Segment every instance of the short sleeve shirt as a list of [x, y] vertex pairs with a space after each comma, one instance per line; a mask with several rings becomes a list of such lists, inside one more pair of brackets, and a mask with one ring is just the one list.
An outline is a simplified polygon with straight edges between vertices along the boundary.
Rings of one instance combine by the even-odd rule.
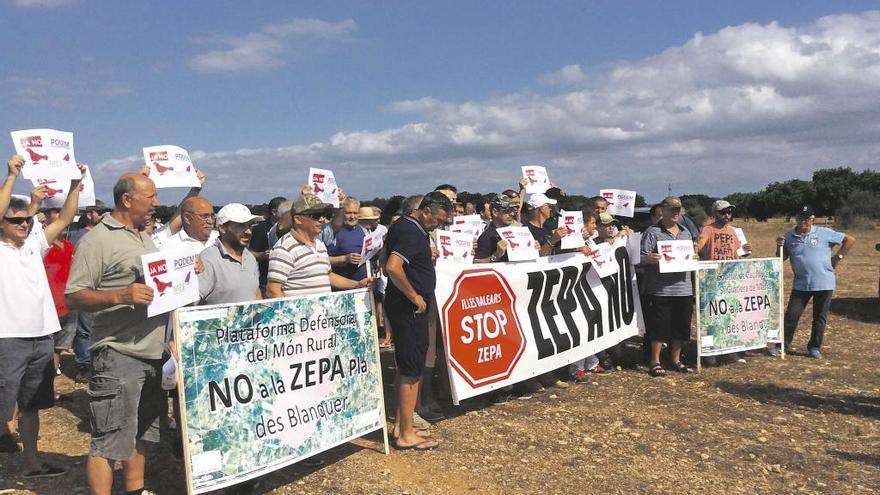
[[699, 243], [703, 246], [698, 254], [701, 260], [710, 260], [714, 261], [723, 260], [733, 260], [739, 258], [737, 252], [741, 246], [741, 244], [732, 225], [727, 224], [723, 227], [719, 228], [712, 225], [708, 225], [703, 228], [700, 235]]
[[245, 302], [254, 300], [259, 289], [259, 269], [256, 259], [248, 249], [243, 250], [240, 261], [229, 255], [222, 243], [218, 242], [213, 246], [206, 249], [200, 255], [203, 265], [203, 271], [198, 275], [200, 298], [204, 304], [219, 304]]
[[[158, 251], [147, 232], [133, 230], [117, 221], [112, 215], [106, 215], [99, 224], [77, 244], [72, 266], [65, 293], [70, 294], [86, 289], [100, 291], [123, 289], [134, 283], [145, 283], [140, 256]], [[142, 359], [161, 359], [164, 348], [165, 327], [168, 317], [164, 314], [148, 318], [146, 305], [127, 305], [123, 304], [109, 307], [92, 313], [93, 321], [90, 349], [99, 349], [106, 346], [126, 355]]]
[[282, 237], [274, 247], [271, 252], [269, 261], [268, 280], [281, 283], [283, 292], [286, 297], [294, 296], [324, 294], [332, 292], [329, 276], [331, 272], [330, 260], [326, 247], [320, 239], [316, 239], [313, 247], [306, 244], [292, 231]]
[[67, 315], [68, 309], [65, 303], [64, 292], [69, 275], [75, 246], [70, 240], [63, 240], [60, 245], [54, 244], [44, 255], [44, 262], [45, 268], [56, 310], [56, 313], [59, 317]]
[[0, 239], [0, 297], [0, 314], [4, 320], [0, 327], [0, 338], [32, 338], [45, 336], [60, 330], [60, 326], [43, 262], [43, 258], [49, 247], [41, 229], [36, 234], [27, 237], [21, 249]]
[[[658, 296], [693, 296], [693, 289], [690, 272], [660, 273], [658, 264], [653, 263], [645, 265], [645, 290], [647, 294]], [[680, 224], [678, 234], [674, 235], [659, 222], [644, 231], [641, 240], [641, 254], [651, 254], [657, 252], [657, 242], [665, 240], [692, 240], [691, 232]]]
[[802, 237], [797, 232], [796, 228], [787, 231], [784, 236], [784, 248], [790, 259], [794, 276], [793, 289], [800, 291], [819, 291], [834, 290], [836, 285], [835, 273], [831, 263], [832, 251], [833, 246], [841, 244], [846, 234], [827, 228], [813, 226], [809, 232]]
[[[477, 244], [477, 248], [475, 254], [475, 259], [484, 259], [490, 257], [496, 251], [498, 242], [502, 239], [496, 228], [494, 223], [490, 222], [478, 239]], [[508, 256], [505, 251], [505, 254], [496, 260], [498, 262], [508, 262]]]
[[[400, 218], [390, 226], [385, 242], [385, 248], [389, 256], [398, 256], [404, 261], [403, 269], [407, 279], [417, 293], [427, 302], [432, 298], [436, 283], [436, 276], [429, 236], [416, 219], [407, 215]], [[408, 300], [404, 294], [394, 284], [389, 277], [389, 283], [386, 293], [386, 298], [401, 300]]]
[[[358, 225], [351, 229], [344, 225], [336, 234], [336, 240], [335, 244], [328, 246], [328, 254], [332, 257], [346, 255], [350, 253], [360, 253], [362, 249], [364, 240], [366, 234], [363, 228]], [[344, 265], [332, 267], [334, 272], [346, 278], [353, 280], [360, 280], [366, 277], [366, 264], [357, 265], [350, 263], [345, 263]]]

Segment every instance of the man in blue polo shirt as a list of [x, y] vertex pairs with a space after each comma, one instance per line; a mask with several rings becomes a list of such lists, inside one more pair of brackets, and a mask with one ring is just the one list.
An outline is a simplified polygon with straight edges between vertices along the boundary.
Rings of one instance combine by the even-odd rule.
[[386, 270], [389, 280], [385, 298], [385, 308], [393, 333], [397, 366], [396, 388], [398, 399], [394, 431], [394, 447], [400, 449], [429, 450], [439, 446], [435, 439], [417, 434], [413, 426], [413, 419], [428, 348], [428, 309], [435, 290], [436, 276], [428, 232], [447, 222], [452, 213], [452, 203], [441, 192], [432, 192], [424, 197], [418, 208], [400, 218], [390, 227], [385, 243], [387, 255]]
[[[820, 350], [823, 341], [827, 318], [836, 282], [834, 269], [851, 248], [855, 241], [855, 237], [823, 227], [814, 227], [814, 211], [807, 205], [796, 215], [797, 226], [776, 239], [777, 245], [783, 248], [783, 258], [790, 258], [794, 278], [790, 297], [784, 319], [784, 339], [787, 352], [789, 353], [798, 322], [808, 301], [813, 300], [813, 315], [811, 335], [808, 345], [808, 352], [811, 357], [818, 359], [822, 357]], [[841, 245], [836, 254], [831, 253], [835, 245]], [[775, 356], [779, 351], [778, 347], [770, 350]]]

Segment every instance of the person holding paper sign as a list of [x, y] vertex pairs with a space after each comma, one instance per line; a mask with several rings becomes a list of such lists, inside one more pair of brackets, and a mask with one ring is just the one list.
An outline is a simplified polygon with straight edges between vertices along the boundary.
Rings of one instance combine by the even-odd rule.
[[55, 375], [53, 335], [61, 329], [42, 258], [71, 222], [77, 210], [80, 180], [71, 181], [71, 191], [64, 203], [57, 220], [31, 236], [35, 220], [25, 200], [11, 197], [12, 188], [24, 165], [24, 158], [14, 154], [7, 163], [8, 175], [0, 190], [0, 274], [0, 312], [4, 317], [4, 326], [0, 334], [0, 372], [4, 385], [0, 390], [0, 435], [3, 444], [11, 444], [17, 447], [7, 426], [17, 406], [19, 413], [19, 428], [23, 448], [23, 478], [39, 478], [60, 476], [66, 473], [66, 469], [43, 463], [37, 448], [40, 424], [39, 411], [54, 406], [53, 380]]
[[158, 206], [157, 192], [153, 181], [141, 173], [129, 173], [121, 176], [113, 188], [115, 209], [78, 244], [65, 293], [69, 307], [93, 313], [93, 329], [91, 338], [92, 372], [89, 382], [92, 435], [86, 470], [91, 494], [108, 495], [112, 492], [113, 461], [123, 461], [126, 492], [140, 493], [144, 490], [145, 442], [159, 442], [159, 418], [166, 413], [167, 402], [161, 386], [162, 366], [167, 314], [147, 318], [147, 306], [153, 299], [153, 290], [144, 283], [140, 256], [158, 251], [155, 245], [143, 228]]
[[725, 200], [718, 200], [713, 203], [712, 210], [714, 221], [711, 225], [704, 226], [698, 239], [695, 248], [701, 260], [732, 260], [740, 258], [738, 252], [742, 246], [747, 253], [752, 251], [750, 244], [741, 244], [734, 228], [730, 223], [733, 219], [736, 207]]
[[508, 196], [502, 194], [495, 197], [490, 204], [491, 220], [477, 241], [477, 246], [474, 263], [508, 262], [507, 253], [508, 242], [502, 238], [496, 229], [510, 226], [514, 221], [516, 212], [518, 208], [515, 202]]
[[527, 203], [528, 219], [525, 225], [532, 234], [539, 248], [539, 256], [549, 256], [552, 252], [554, 248], [561, 240], [567, 234], [566, 226], [558, 227], [549, 234], [544, 228], [544, 224], [553, 214], [551, 206], [557, 204], [557, 200], [551, 199], [541, 193], [531, 194]]
[[360, 207], [360, 202], [352, 197], [348, 197], [342, 204], [343, 222], [341, 228], [336, 231], [334, 243], [327, 246], [333, 272], [351, 280], [360, 280], [366, 277], [366, 266], [361, 259], [361, 252], [366, 234], [366, 230], [359, 225]]
[[661, 353], [664, 343], [670, 343], [670, 357], [675, 371], [686, 373], [693, 370], [681, 362], [681, 350], [684, 343], [690, 340], [690, 327], [694, 304], [691, 272], [660, 273], [658, 265], [662, 256], [657, 251], [657, 242], [664, 240], [686, 240], [693, 242], [690, 232], [680, 223], [682, 219], [682, 205], [678, 197], [670, 196], [662, 201], [662, 216], [659, 222], [645, 230], [642, 236], [641, 251], [641, 262], [645, 267], [645, 289], [651, 303], [647, 312], [646, 325], [650, 336], [651, 344], [650, 375], [656, 377], [665, 375], [665, 371], [661, 364]]

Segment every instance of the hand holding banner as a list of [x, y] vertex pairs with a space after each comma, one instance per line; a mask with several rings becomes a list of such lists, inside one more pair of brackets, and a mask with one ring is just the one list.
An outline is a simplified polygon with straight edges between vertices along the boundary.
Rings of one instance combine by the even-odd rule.
[[530, 261], [535, 260], [540, 256], [536, 247], [537, 244], [528, 228], [520, 226], [516, 227], [504, 227], [497, 230], [502, 239], [506, 241], [508, 245], [506, 250], [509, 261]]
[[169, 145], [162, 145], [143, 148], [144, 158], [150, 170], [150, 178], [155, 184], [156, 188], [187, 187], [202, 187], [196, 171], [186, 150], [177, 146]]
[[699, 267], [699, 262], [694, 251], [693, 241], [687, 240], [665, 240], [657, 242], [657, 248], [661, 258], [659, 262], [659, 272], [665, 273], [696, 271]]
[[545, 193], [551, 186], [548, 174], [545, 167], [541, 166], [528, 165], [521, 167], [523, 175], [523, 177], [527, 182], [525, 189], [526, 193], [532, 194], [535, 193]]
[[751, 251], [746, 251], [743, 246], [748, 243], [748, 242], [745, 236], [742, 228], [735, 227], [734, 230], [738, 239], [740, 243], [740, 246], [737, 251], [737, 255], [741, 257], [751, 254]]
[[561, 249], [574, 249], [585, 246], [585, 242], [583, 238], [582, 232], [584, 225], [583, 215], [581, 211], [568, 211], [562, 210], [560, 218], [560, 225], [566, 229], [566, 234], [561, 240]]
[[636, 195], [636, 191], [613, 189], [602, 189], [599, 194], [608, 201], [608, 206], [607, 213], [612, 215], [623, 216], [631, 218], [634, 216], [634, 212]]
[[472, 253], [474, 236], [468, 233], [437, 230], [438, 257], [437, 263], [472, 263], [473, 259]]
[[336, 208], [340, 206], [338, 194], [338, 188], [335, 177], [333, 172], [329, 170], [316, 168], [310, 168], [308, 183], [311, 188], [313, 193], [319, 198], [321, 202], [331, 204]]
[[141, 256], [142, 266], [146, 285], [153, 289], [153, 300], [147, 308], [147, 316], [150, 317], [168, 312], [199, 300], [198, 278], [195, 273], [196, 255], [190, 253], [188, 249], [183, 249], [170, 252], [161, 251]]
[[73, 133], [49, 129], [32, 129], [10, 132], [16, 152], [26, 160], [22, 170], [22, 177], [29, 180], [45, 179], [60, 182], [81, 179], [81, 173], [75, 163]]

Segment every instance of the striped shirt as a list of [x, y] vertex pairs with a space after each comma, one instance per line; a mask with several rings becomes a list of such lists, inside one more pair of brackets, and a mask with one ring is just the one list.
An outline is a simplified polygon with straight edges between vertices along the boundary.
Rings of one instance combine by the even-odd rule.
[[268, 270], [268, 280], [281, 283], [285, 297], [306, 295], [327, 294], [332, 291], [329, 278], [331, 267], [328, 253], [325, 245], [320, 239], [316, 239], [314, 248], [310, 247], [289, 232], [282, 237], [271, 251]]

